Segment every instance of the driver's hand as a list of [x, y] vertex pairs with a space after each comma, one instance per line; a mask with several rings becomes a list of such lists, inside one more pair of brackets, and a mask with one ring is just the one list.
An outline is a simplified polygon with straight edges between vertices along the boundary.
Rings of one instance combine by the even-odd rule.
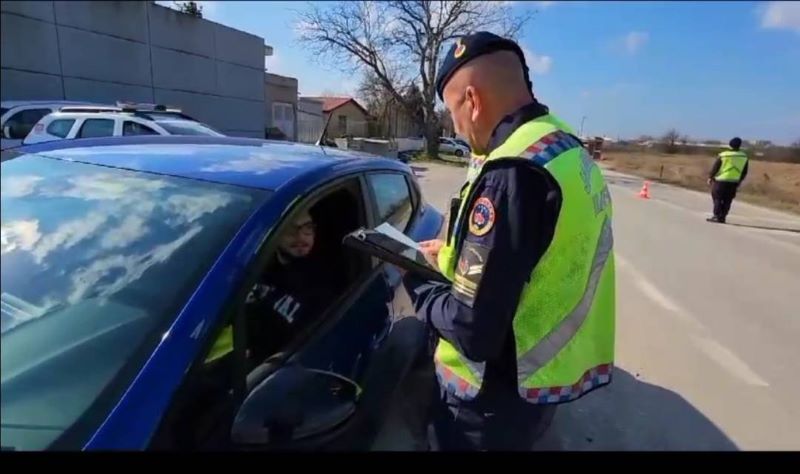
[[438, 268], [438, 255], [440, 250], [444, 245], [444, 241], [439, 239], [434, 239], [436, 240], [431, 240], [420, 242], [420, 248], [422, 252], [429, 264], [433, 266], [434, 268]]

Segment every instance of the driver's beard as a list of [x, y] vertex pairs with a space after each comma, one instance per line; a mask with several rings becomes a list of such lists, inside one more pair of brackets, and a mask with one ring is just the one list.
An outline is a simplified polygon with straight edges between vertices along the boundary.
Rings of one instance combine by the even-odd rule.
[[278, 262], [282, 265], [286, 266], [295, 265], [304, 261], [307, 259], [307, 255], [298, 257], [292, 255], [284, 250], [279, 248], [276, 253]]

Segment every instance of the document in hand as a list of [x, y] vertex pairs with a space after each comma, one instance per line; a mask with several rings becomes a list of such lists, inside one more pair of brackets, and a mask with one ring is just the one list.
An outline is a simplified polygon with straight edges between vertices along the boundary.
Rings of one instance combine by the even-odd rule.
[[407, 271], [415, 273], [425, 278], [436, 281], [448, 282], [446, 277], [428, 263], [421, 251], [419, 244], [411, 239], [388, 223], [384, 223], [374, 229], [370, 230], [362, 228], [345, 236], [343, 244], [354, 249], [365, 252], [379, 259], [395, 265]]

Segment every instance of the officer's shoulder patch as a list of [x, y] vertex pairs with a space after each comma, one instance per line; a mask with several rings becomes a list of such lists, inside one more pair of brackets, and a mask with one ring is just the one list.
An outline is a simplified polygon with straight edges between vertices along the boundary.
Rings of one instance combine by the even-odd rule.
[[480, 285], [486, 260], [489, 252], [489, 248], [466, 240], [461, 250], [456, 268], [453, 285], [454, 294], [457, 299], [471, 308]]
[[469, 219], [469, 229], [472, 234], [478, 236], [483, 236], [490, 232], [496, 220], [496, 214], [494, 205], [490, 199], [484, 196], [477, 199], [470, 212]]

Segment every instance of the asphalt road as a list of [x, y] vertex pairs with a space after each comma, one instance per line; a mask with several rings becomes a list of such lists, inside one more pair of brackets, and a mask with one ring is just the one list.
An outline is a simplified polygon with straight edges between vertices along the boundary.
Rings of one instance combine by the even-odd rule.
[[[616, 370], [612, 384], [573, 403], [561, 406], [549, 432], [533, 449], [604, 450], [723, 450], [800, 449], [800, 243], [800, 218], [735, 201], [727, 225], [706, 223], [711, 204], [709, 195], [654, 183], [649, 201], [637, 197], [642, 179], [607, 172], [615, 212], [614, 225], [617, 266], [617, 315]], [[465, 169], [425, 163], [414, 166], [427, 200], [442, 210], [465, 176]], [[378, 444], [383, 449], [409, 449], [408, 438], [397, 429]]]

